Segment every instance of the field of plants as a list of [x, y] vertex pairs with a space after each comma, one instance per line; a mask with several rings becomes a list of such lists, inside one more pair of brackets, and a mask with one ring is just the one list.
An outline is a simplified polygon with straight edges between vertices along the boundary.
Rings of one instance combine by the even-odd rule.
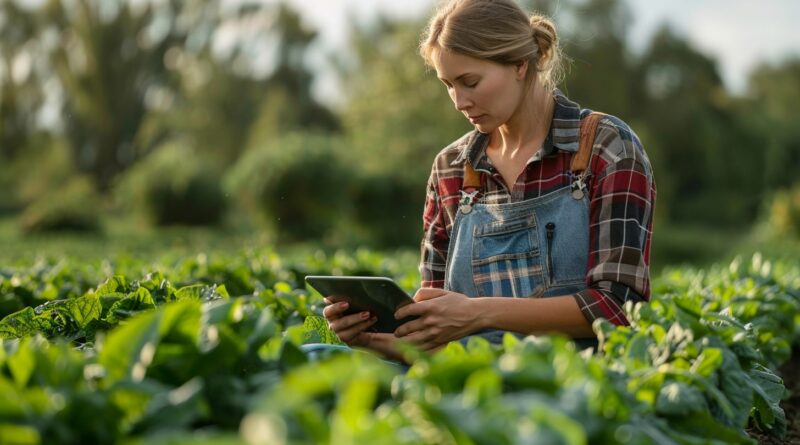
[[655, 279], [651, 304], [627, 307], [632, 325], [618, 328], [604, 321], [594, 324], [601, 342], [598, 353], [577, 350], [573, 342], [558, 336], [529, 337], [521, 341], [507, 335], [503, 346], [493, 346], [477, 338], [465, 347], [454, 343], [432, 357], [407, 349], [415, 364], [406, 372], [370, 354], [329, 352], [310, 361], [298, 347], [307, 342], [337, 342], [321, 317], [322, 298], [302, 285], [306, 274], [382, 275], [394, 278], [411, 293], [418, 279], [413, 258], [368, 252], [282, 256], [271, 250], [248, 250], [233, 254], [206, 254], [148, 262], [123, 257], [101, 261], [43, 260], [0, 267], [0, 443], [5, 444], [344, 444], [713, 444], [800, 443], [797, 388], [796, 377], [780, 373], [796, 372], [800, 342], [800, 266], [795, 262], [771, 261], [758, 255], [703, 269], [669, 268]]

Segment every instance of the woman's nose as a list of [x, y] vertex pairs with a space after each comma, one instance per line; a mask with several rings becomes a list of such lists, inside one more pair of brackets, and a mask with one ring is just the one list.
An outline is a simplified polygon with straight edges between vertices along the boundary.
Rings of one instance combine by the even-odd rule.
[[462, 112], [470, 107], [472, 103], [468, 95], [464, 91], [460, 92], [454, 89], [452, 95], [452, 99], [457, 110]]

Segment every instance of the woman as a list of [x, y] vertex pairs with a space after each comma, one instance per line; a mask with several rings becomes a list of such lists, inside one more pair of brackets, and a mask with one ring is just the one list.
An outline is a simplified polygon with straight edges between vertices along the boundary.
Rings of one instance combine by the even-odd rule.
[[[427, 351], [437, 350], [450, 342], [479, 335], [497, 343], [505, 331], [521, 335], [559, 331], [576, 339], [593, 339], [592, 320], [603, 317], [616, 324], [626, 324], [623, 303], [649, 300], [649, 256], [655, 188], [650, 163], [636, 134], [619, 118], [594, 114], [567, 99], [555, 86], [559, 80], [561, 62], [555, 27], [545, 16], [528, 17], [513, 0], [454, 0], [441, 7], [431, 20], [419, 52], [444, 85], [457, 108], [476, 128], [437, 154], [428, 183], [420, 266], [422, 285], [413, 298], [418, 302], [398, 310], [398, 318], [414, 315], [420, 317], [399, 327], [394, 334], [378, 334], [365, 331], [374, 321], [367, 313], [342, 316], [347, 306], [327, 305], [323, 312], [333, 330], [347, 345], [366, 347], [398, 361], [396, 341], [408, 341]], [[581, 139], [586, 150], [578, 155]]]

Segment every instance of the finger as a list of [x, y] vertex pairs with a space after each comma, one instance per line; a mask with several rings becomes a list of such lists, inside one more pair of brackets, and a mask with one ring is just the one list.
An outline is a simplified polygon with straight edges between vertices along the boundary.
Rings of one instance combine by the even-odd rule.
[[323, 300], [326, 304], [327, 305], [333, 304], [333, 300], [332, 302], [328, 297], [323, 297]]
[[330, 329], [338, 335], [338, 334], [363, 321], [368, 319], [370, 317], [370, 313], [366, 311], [363, 311], [356, 314], [346, 315], [329, 322]]
[[377, 321], [377, 316], [372, 316], [370, 319], [364, 320], [337, 334], [342, 341], [348, 344], [357, 338], [366, 329]]
[[350, 305], [346, 302], [340, 302], [338, 303], [330, 304], [323, 309], [323, 316], [327, 319], [331, 320], [339, 318], [344, 313]]
[[429, 308], [429, 303], [419, 302], [421, 303], [408, 304], [398, 309], [394, 314], [395, 318], [399, 320], [411, 316], [419, 316], [425, 314]]
[[395, 337], [403, 337], [408, 335], [414, 332], [423, 330], [425, 327], [425, 322], [421, 319], [417, 319], [405, 323], [400, 326], [394, 332]]
[[433, 336], [431, 332], [427, 330], [422, 331], [417, 331], [405, 336], [400, 338], [401, 340], [410, 342], [416, 345], [422, 345], [432, 340]]
[[439, 297], [450, 292], [443, 289], [437, 288], [419, 288], [413, 298], [417, 302], [423, 301]]

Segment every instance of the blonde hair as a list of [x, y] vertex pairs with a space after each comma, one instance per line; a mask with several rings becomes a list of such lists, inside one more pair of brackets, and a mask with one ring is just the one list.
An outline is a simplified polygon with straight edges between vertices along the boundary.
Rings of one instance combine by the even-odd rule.
[[432, 58], [434, 50], [445, 50], [506, 65], [515, 65], [528, 61], [528, 82], [533, 79], [532, 73], [537, 73], [540, 80], [548, 90], [554, 89], [563, 78], [562, 56], [555, 27], [550, 19], [545, 16], [535, 14], [529, 17], [514, 0], [450, 0], [440, 6], [430, 20], [418, 50], [428, 66], [433, 66]]

